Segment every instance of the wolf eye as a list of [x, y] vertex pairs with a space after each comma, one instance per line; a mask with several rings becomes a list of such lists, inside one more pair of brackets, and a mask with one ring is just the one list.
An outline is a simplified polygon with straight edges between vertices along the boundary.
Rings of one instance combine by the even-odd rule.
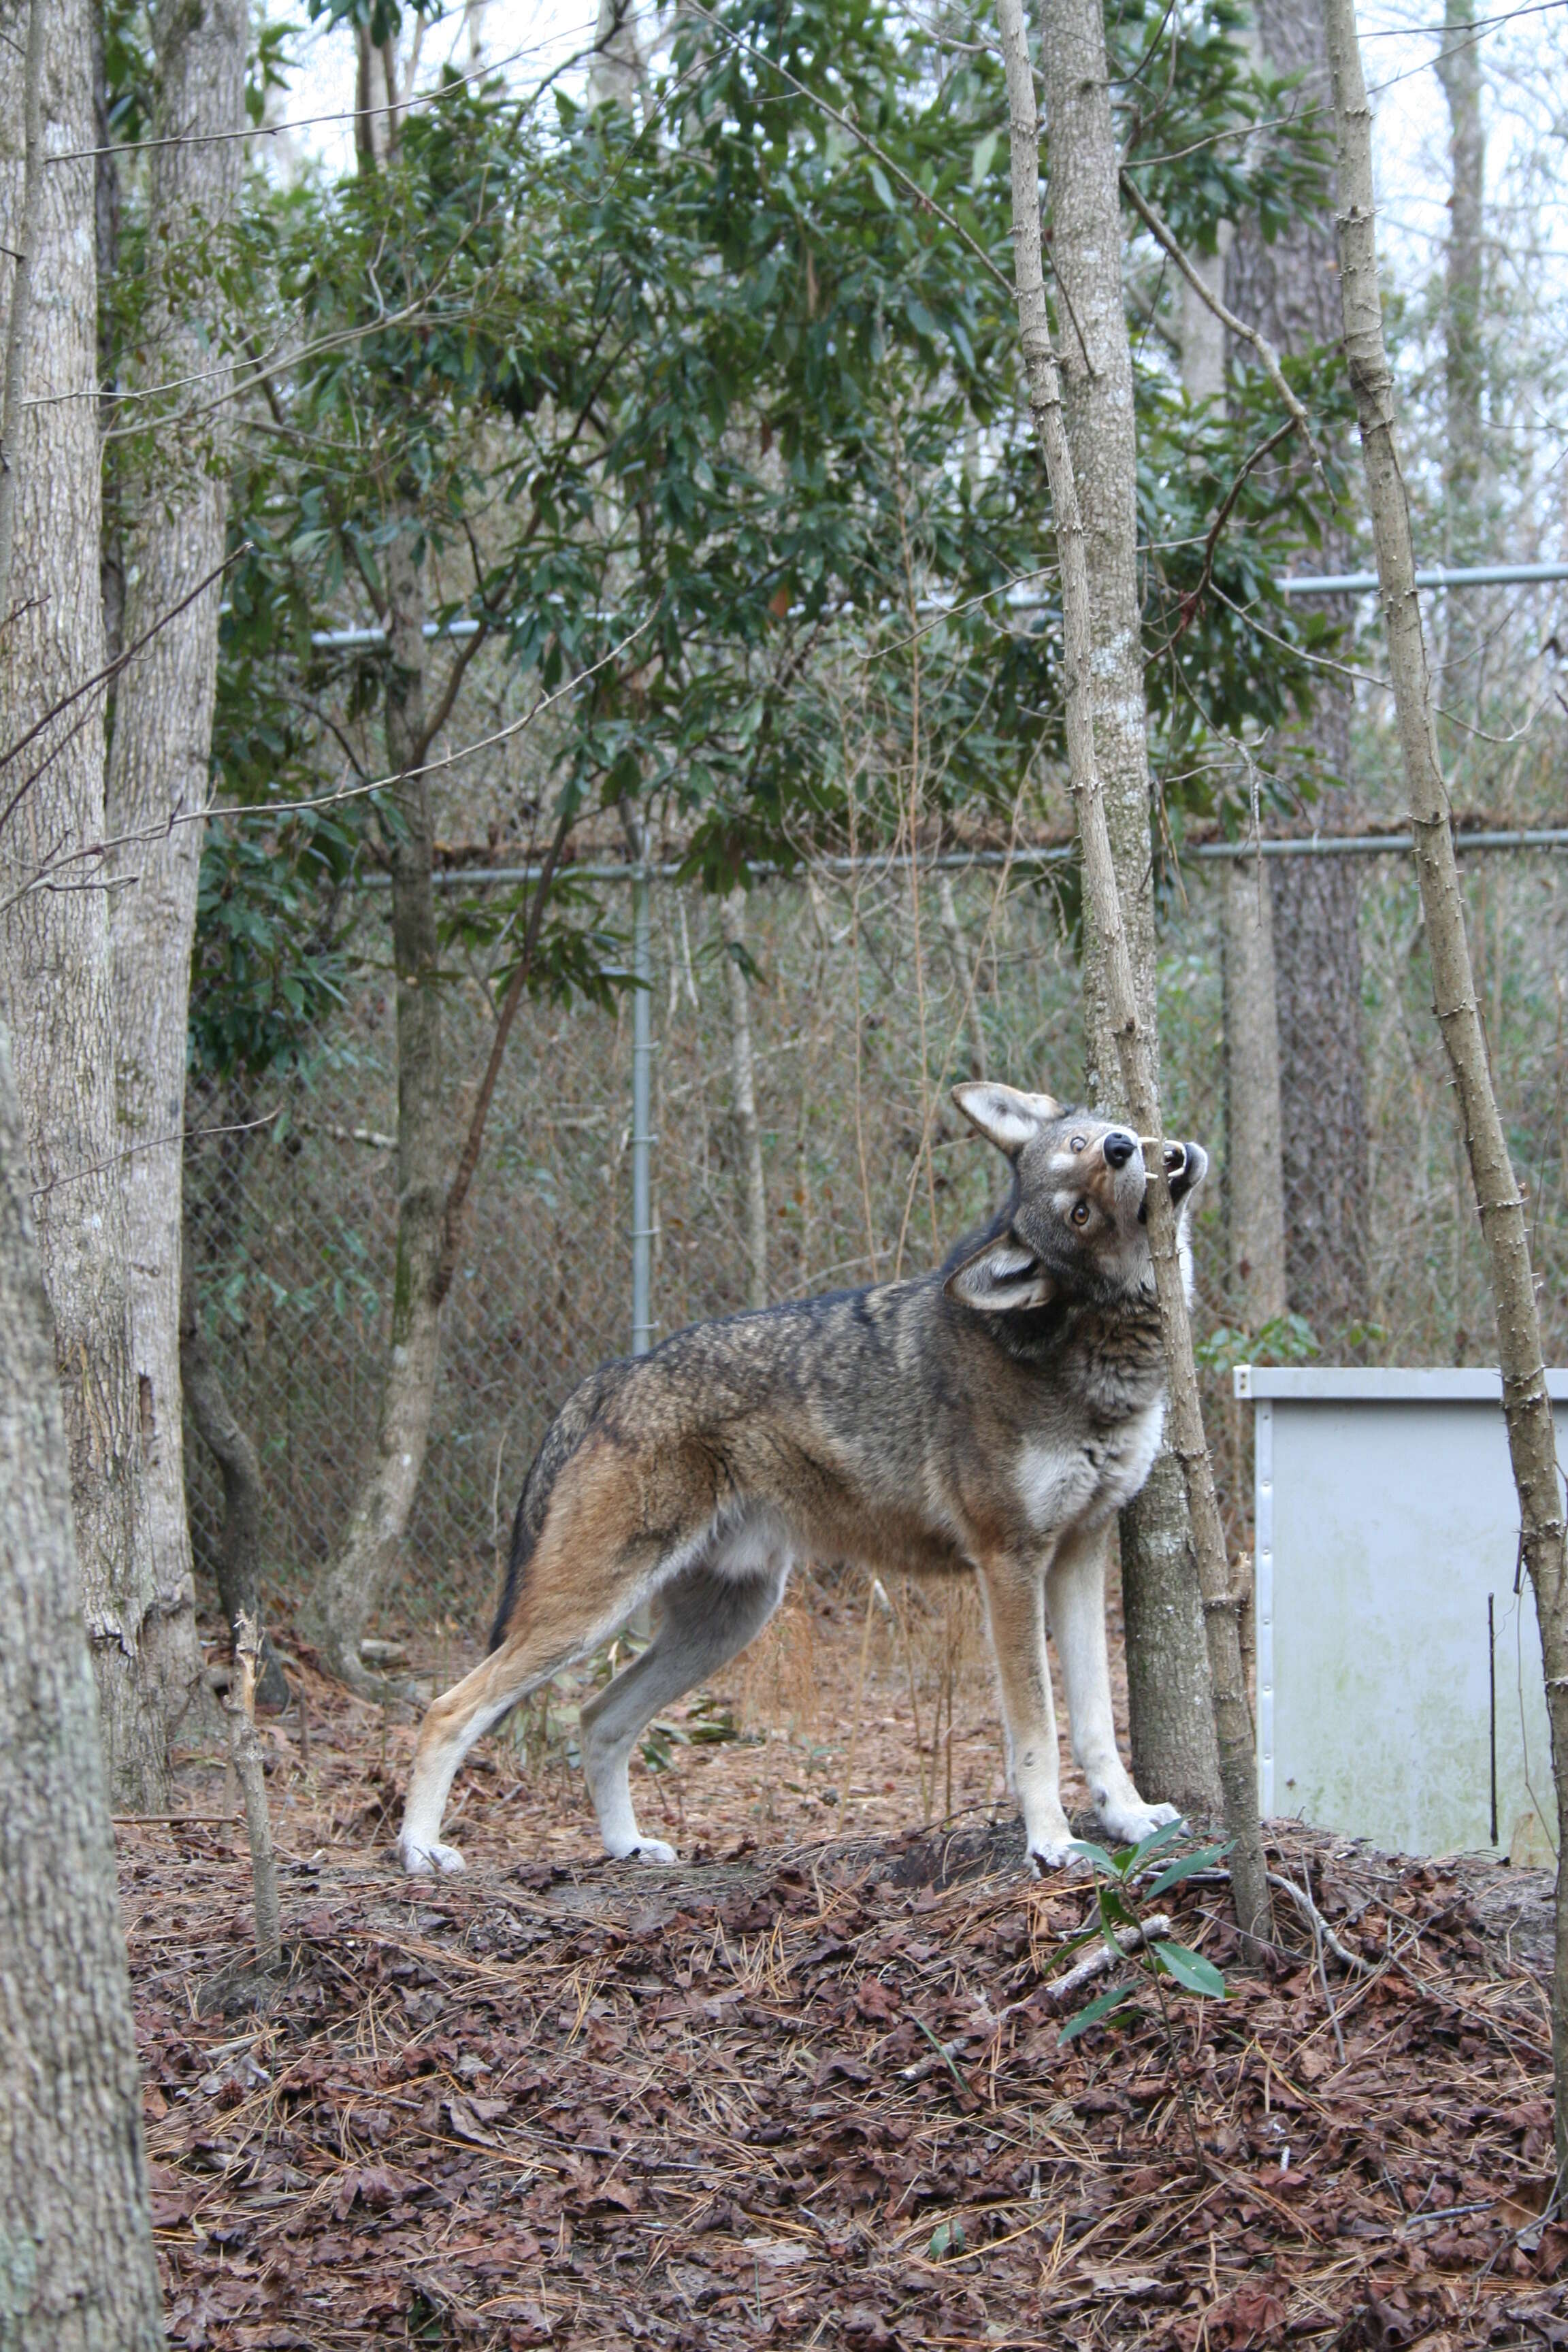
[[1073, 1207], [1069, 1213], [1070, 1220], [1076, 1226], [1081, 1226], [1087, 1223], [1090, 1213], [1089, 1204], [1080, 1199]]
[[1069, 1141], [1069, 1149], [1074, 1154], [1081, 1153], [1086, 1147], [1087, 1139], [1079, 1135], [1071, 1138]]

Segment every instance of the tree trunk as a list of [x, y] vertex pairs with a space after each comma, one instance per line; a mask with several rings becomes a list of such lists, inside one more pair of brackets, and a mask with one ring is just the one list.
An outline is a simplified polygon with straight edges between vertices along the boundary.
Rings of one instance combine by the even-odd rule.
[[152, 2352], [164, 2342], [151, 2225], [139, 2080], [94, 1690], [79, 1611], [66, 1443], [29, 1199], [30, 1169], [5, 1034], [0, 1026], [0, 2333], [8, 2352]]
[[[189, 1247], [183, 1251], [181, 1313], [179, 1341], [183, 1395], [194, 1427], [219, 1465], [225, 1493], [225, 1519], [216, 1573], [221, 1605], [232, 1633], [237, 1632], [242, 1615], [261, 1623], [262, 1538], [267, 1498], [255, 1446], [232, 1412], [200, 1322]], [[279, 1710], [289, 1703], [289, 1686], [268, 1635], [262, 1632], [262, 1671], [257, 1691], [258, 1704]]]
[[647, 100], [647, 69], [640, 41], [635, 0], [598, 0], [594, 52], [589, 71], [589, 104], [600, 105], [614, 101], [631, 114], [638, 100]]
[[1281, 1106], [1271, 884], [1255, 863], [1232, 860], [1222, 867], [1222, 964], [1226, 1105], [1225, 1202], [1226, 1223], [1228, 1291], [1233, 1313], [1252, 1334], [1286, 1313], [1286, 1269], [1280, 1134]]
[[1145, 1486], [1121, 1516], [1122, 1608], [1129, 1696], [1130, 1745], [1133, 1780], [1147, 1800], [1174, 1803], [1190, 1822], [1206, 1822], [1219, 1814], [1223, 1805], [1207, 1649], [1181, 1465], [1167, 1442], [1163, 1443]]
[[[108, 286], [118, 269], [121, 221], [121, 196], [116, 138], [110, 119], [105, 36], [105, 11], [100, 5], [91, 11], [94, 140], [99, 151], [95, 160], [95, 246], [99, 287]], [[125, 580], [124, 550], [115, 513], [106, 499], [102, 528], [100, 566], [107, 660], [115, 661], [122, 650]], [[100, 385], [107, 387], [114, 381], [118, 354], [117, 323], [112, 305], [100, 303], [99, 317]], [[100, 400], [100, 422], [106, 432], [112, 421], [114, 403], [105, 391]]]
[[[1136, 454], [1131, 360], [1124, 303], [1119, 159], [1111, 114], [1102, 10], [1096, 0], [1042, 0], [1041, 68], [1046, 94], [1053, 264], [1061, 293], [1059, 329], [1061, 384], [1088, 560], [1095, 654], [1090, 688], [1096, 753], [1142, 1019], [1157, 1053], [1152, 1019], [1155, 953], [1149, 771], [1136, 530]], [[1125, 1109], [1102, 950], [1086, 937], [1084, 988], [1089, 1099], [1118, 1112]]]
[[321, 1601], [326, 1654], [333, 1671], [355, 1688], [374, 1689], [359, 1661], [359, 1643], [404, 1535], [423, 1466], [432, 1415], [439, 1355], [440, 1284], [446, 1192], [442, 1161], [446, 1139], [437, 919], [432, 878], [434, 834], [427, 779], [416, 772], [426, 754], [424, 584], [417, 521], [408, 513], [384, 551], [389, 661], [386, 711], [388, 765], [401, 779], [389, 793], [397, 817], [390, 860], [398, 1079], [398, 1217], [387, 1355], [373, 1459], [354, 1502], [342, 1548], [324, 1578]]
[[[0, 902], [26, 891], [0, 919], [0, 1013], [9, 1024], [26, 1135], [69, 1454], [83, 1607], [92, 1647], [112, 1796], [135, 1810], [166, 1809], [167, 1741], [156, 1580], [142, 1500], [142, 1436], [130, 1331], [121, 1135], [115, 1100], [116, 1037], [106, 898], [100, 866], [82, 852], [105, 835], [103, 702], [92, 694], [51, 721], [44, 714], [102, 668], [100, 458], [96, 400], [97, 329], [89, 13], [87, 0], [51, 0], [45, 12], [42, 106], [46, 152], [62, 157], [42, 174], [36, 289], [25, 377], [30, 400], [18, 436], [13, 614], [0, 636], [0, 736], [9, 744], [42, 721], [42, 733], [0, 769], [0, 810], [17, 801], [0, 826]], [[15, 250], [20, 234], [23, 16], [12, 9], [0, 21], [0, 108], [6, 160], [0, 171], [0, 247]], [[68, 888], [26, 888], [47, 865]]]
[[1031, 404], [1046, 460], [1061, 572], [1067, 746], [1083, 868], [1086, 930], [1093, 934], [1122, 1086], [1145, 1139], [1149, 1158], [1148, 1226], [1169, 1379], [1173, 1446], [1183, 1468], [1204, 1612], [1236, 1913], [1244, 1935], [1265, 1940], [1271, 1936], [1270, 1903], [1262, 1851], [1253, 1732], [1238, 1630], [1238, 1595], [1232, 1587], [1202, 1421], [1173, 1204], [1166, 1177], [1159, 1093], [1149, 1027], [1140, 1009], [1098, 769], [1091, 684], [1100, 653], [1095, 642], [1086, 543], [1046, 306], [1038, 196], [1038, 132], [1033, 79], [1020, 0], [997, 0], [1009, 105], [1013, 228], [1021, 344]]
[[1484, 142], [1479, 36], [1475, 31], [1475, 0], [1446, 0], [1445, 21], [1447, 33], [1436, 65], [1448, 108], [1451, 184], [1447, 244], [1445, 331], [1446, 446], [1444, 451], [1446, 560], [1461, 564], [1475, 562], [1479, 554], [1483, 518], [1480, 511], [1484, 468], [1483, 412], [1485, 358], [1482, 341]]
[[[192, 1559], [184, 1484], [180, 1369], [183, 1139], [189, 979], [204, 826], [185, 820], [207, 803], [216, 672], [219, 587], [216, 578], [132, 658], [117, 685], [106, 790], [109, 837], [144, 835], [119, 853], [119, 887], [110, 901], [110, 937], [119, 1032], [117, 1070], [120, 1135], [135, 1149], [121, 1169], [134, 1369], [139, 1392], [147, 1513], [166, 1706], [176, 1715], [198, 1670]], [[155, 477], [129, 488], [136, 510], [125, 516], [125, 640], [133, 644], [223, 562], [226, 503], [227, 373], [220, 358], [226, 325], [215, 277], [181, 272], [174, 299], [156, 298], [136, 374], [167, 383], [199, 373], [198, 429], [160, 434]], [[222, 134], [243, 127], [248, 15], [244, 0], [166, 0], [154, 16], [158, 73], [154, 135], [187, 134], [150, 152], [149, 247], [173, 263], [193, 234], [220, 233], [238, 192], [243, 143]]]
[[748, 1275], [748, 1304], [755, 1309], [769, 1303], [767, 1212], [761, 1132], [755, 1107], [753, 1055], [751, 1033], [748, 979], [739, 950], [743, 949], [746, 893], [739, 887], [722, 901], [721, 917], [731, 1022], [731, 1065], [735, 1118], [741, 1150], [745, 1195], [744, 1223]]
[[[1224, 1181], [1231, 1311], [1253, 1332], [1284, 1312], [1284, 1221], [1281, 1180], [1279, 1048], [1270, 884], [1255, 869], [1226, 862], [1220, 870], [1226, 1114]], [[1226, 348], [1224, 325], [1184, 278], [1181, 281], [1181, 345], [1184, 386], [1193, 400], [1220, 404], [1226, 393]], [[1226, 258], [1235, 237], [1231, 223], [1222, 223], [1215, 254], [1196, 259], [1197, 272], [1215, 294], [1223, 296]]]
[[8, 620], [16, 528], [16, 482], [35, 274], [38, 257], [46, 163], [43, 134], [43, 90], [46, 26], [45, 0], [28, 0], [26, 15], [21, 113], [22, 133], [22, 184], [15, 213], [17, 236], [5, 341], [3, 413], [0, 416], [0, 626]]
[[[1220, 402], [1226, 391], [1226, 332], [1223, 323], [1184, 277], [1178, 286], [1181, 365], [1183, 384], [1193, 401]], [[1194, 268], [1205, 287], [1223, 299], [1226, 260], [1234, 236], [1233, 224], [1226, 220], [1218, 225], [1215, 252], [1212, 255], [1193, 254]]]
[[[1062, 291], [1062, 388], [1089, 572], [1094, 655], [1089, 687], [1097, 760], [1140, 1016], [1158, 1083], [1151, 803], [1137, 549], [1136, 459], [1131, 360], [1124, 304], [1119, 172], [1100, 0], [1044, 0], [1042, 56], [1048, 121], [1054, 264]], [[1166, 1468], [1121, 1516], [1121, 1555], [1133, 1745], [1145, 1795], [1205, 1816], [1220, 1804], [1202, 1614], [1187, 1531], [1182, 1480]], [[1118, 1058], [1104, 942], [1085, 927], [1084, 980], [1088, 1091], [1091, 1100], [1124, 1116], [1130, 1108]]]
[[1346, 352], [1358, 416], [1399, 734], [1433, 976], [1436, 1013], [1450, 1064], [1479, 1213], [1498, 1324], [1503, 1404], [1521, 1516], [1521, 1547], [1534, 1593], [1542, 1642], [1558, 1819], [1555, 1959], [1551, 2000], [1559, 2201], [1568, 2185], [1568, 1566], [1564, 1554], [1563, 1492], [1545, 1371], [1526, 1213], [1495, 1097], [1468, 945], [1446, 786], [1440, 765], [1405, 490], [1394, 436], [1394, 391], [1385, 350], [1376, 257], [1371, 116], [1362, 69], [1352, 0], [1327, 0], [1338, 150], [1338, 245]]
[[[1358, 871], [1354, 859], [1297, 857], [1274, 861], [1270, 876], [1276, 960], [1281, 1153], [1288, 1304], [1311, 1322], [1326, 1347], [1369, 1315], [1367, 1229], [1369, 1160], [1364, 1099]], [[1238, 224], [1226, 272], [1229, 305], [1284, 352], [1334, 352], [1340, 333], [1331, 194], [1325, 179], [1321, 209], [1290, 223], [1268, 244], [1253, 217]], [[1311, 826], [1326, 831], [1344, 828], [1351, 773], [1349, 691], [1323, 674], [1310, 719], [1279, 738], [1275, 765], [1284, 773], [1319, 774], [1326, 787], [1310, 811]], [[1292, 102], [1298, 110], [1327, 107], [1329, 89], [1322, 0], [1257, 0], [1254, 15], [1258, 46], [1276, 72], [1303, 77]], [[1312, 556], [1328, 571], [1349, 569], [1352, 549], [1345, 530], [1331, 530]]]

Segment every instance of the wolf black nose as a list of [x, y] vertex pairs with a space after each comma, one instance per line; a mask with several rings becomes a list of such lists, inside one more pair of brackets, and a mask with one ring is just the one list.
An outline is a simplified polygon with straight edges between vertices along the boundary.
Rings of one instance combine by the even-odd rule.
[[1106, 1161], [1114, 1170], [1120, 1170], [1131, 1160], [1137, 1148], [1135, 1139], [1129, 1135], [1114, 1131], [1104, 1139], [1103, 1150]]

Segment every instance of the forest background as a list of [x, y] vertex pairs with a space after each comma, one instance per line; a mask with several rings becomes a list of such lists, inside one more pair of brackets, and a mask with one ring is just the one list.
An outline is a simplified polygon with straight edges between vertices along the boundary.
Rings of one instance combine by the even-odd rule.
[[[335, 165], [293, 64], [302, 30], [235, 1], [0, 8], [0, 244], [9, 259], [0, 452], [0, 1429], [8, 2001], [37, 1994], [1, 2147], [7, 2210], [68, 2142], [84, 2179], [6, 2253], [28, 2310], [72, 2309], [120, 2222], [142, 2215], [106, 1792], [121, 1828], [201, 1832], [217, 1818], [170, 1810], [213, 1760], [226, 1681], [255, 1865], [262, 1970], [282, 1960], [264, 1771], [248, 1704], [249, 1618], [293, 1647], [264, 1661], [310, 1769], [305, 1681], [395, 1701], [374, 1668], [472, 1648], [511, 1492], [541, 1427], [579, 1372], [688, 1318], [937, 1260], [989, 1204], [993, 1172], [948, 1111], [955, 1076], [984, 1074], [1139, 1106], [1139, 1128], [1199, 1131], [1218, 1179], [1199, 1228], [1197, 1320], [1226, 1526], [1207, 1487], [1173, 1255], [1160, 1261], [1187, 1481], [1167, 1454], [1120, 1538], [1130, 1744], [1150, 1792], [1213, 1814], [1223, 1764], [1237, 1950], [1273, 1947], [1236, 1615], [1246, 1601], [1246, 1435], [1226, 1376], [1241, 1358], [1494, 1360], [1486, 1274], [1436, 1039], [1425, 1017], [1436, 983], [1493, 1241], [1524, 1554], [1541, 1580], [1561, 1826], [1564, 1810], [1561, 1520], [1510, 1149], [1523, 1188], [1547, 1349], [1561, 1355], [1567, 1295], [1559, 586], [1517, 579], [1454, 586], [1429, 604], [1475, 971], [1439, 871], [1451, 850], [1436, 760], [1416, 743], [1426, 656], [1391, 597], [1408, 790], [1427, 801], [1429, 941], [1405, 858], [1392, 712], [1369, 606], [1352, 591], [1297, 594], [1366, 564], [1335, 248], [1359, 336], [1359, 415], [1384, 577], [1407, 559], [1391, 442], [1376, 412], [1386, 309], [1411, 509], [1424, 560], [1527, 567], [1559, 552], [1563, 336], [1556, 10], [1481, 20], [1455, 0], [1378, 87], [1436, 70], [1442, 111], [1412, 110], [1447, 145], [1441, 239], [1396, 220], [1394, 298], [1381, 302], [1363, 237], [1370, 213], [1344, 0], [1085, 7], [1054, 0], [1033, 62], [1016, 0], [989, 20], [815, 0], [660, 19], [605, 1], [548, 68], [475, 5], [458, 25], [393, 0], [322, 0], [317, 26], [350, 58], [352, 150]], [[954, 1819], [954, 1699], [964, 1609], [870, 1588], [839, 1822], [879, 1599], [902, 1644], [921, 1811]], [[1558, 1894], [1556, 2177], [1568, 2167], [1568, 1943]], [[124, 2308], [107, 2341], [154, 2340], [150, 2260], [106, 2274]], [[1057, 362], [1041, 333], [1035, 83], [1046, 96], [1044, 226]], [[681, 1737], [733, 1742], [738, 1727], [702, 1694]], [[1341, 210], [1336, 241], [1326, 78], [1335, 47]], [[1489, 1041], [1509, 1148], [1490, 1129], [1477, 1008]], [[352, 1819], [379, 1826], [389, 1737]], [[90, 1756], [95, 1724], [74, 1612], [79, 1596], [108, 1790]], [[246, 1631], [232, 1677], [207, 1603]]]
[[[115, 1494], [145, 1486], [131, 1549], [87, 1535], [89, 1618], [131, 1690], [121, 1785], [149, 1804], [165, 1784], [167, 1720], [195, 1654], [192, 1577], [258, 1563], [351, 1681], [365, 1633], [477, 1622], [521, 1467], [571, 1381], [633, 1338], [633, 1228], [650, 1247], [646, 1338], [703, 1314], [932, 1262], [986, 1209], [992, 1175], [944, 1107], [947, 1084], [976, 1070], [1065, 1093], [1108, 1090], [1085, 1034], [1060, 718], [1060, 627], [1039, 463], [1014, 364], [1004, 101], [984, 26], [852, 5], [539, 27], [496, 8], [429, 20], [378, 3], [289, 22], [208, 12], [202, 46], [135, 7], [93, 19], [96, 130], [74, 152], [92, 180], [103, 646], [105, 919], [118, 981], [134, 992], [161, 952], [131, 908], [166, 854], [165, 934], [195, 921], [188, 1033], [176, 954], [144, 1098], [123, 1036], [108, 1099], [39, 1172], [45, 1263], [68, 1292], [85, 1183], [99, 1162], [153, 1235], [134, 1374], [107, 1403]], [[1122, 8], [1108, 20], [1127, 200], [1121, 278], [1133, 352], [1151, 796], [1134, 810], [1122, 879], [1153, 929], [1170, 1121], [1218, 1147], [1200, 1244], [1200, 1327], [1234, 1549], [1247, 1547], [1245, 1433], [1225, 1394], [1243, 1358], [1488, 1361], [1491, 1320], [1435, 1034], [1415, 887], [1397, 858], [1205, 859], [1249, 837], [1392, 828], [1403, 805], [1368, 600], [1288, 598], [1283, 579], [1370, 561], [1349, 479], [1316, 15], [1307, 5], [1245, 15]], [[1370, 18], [1395, 298], [1391, 311], [1422, 561], [1532, 562], [1562, 543], [1554, 413], [1567, 346], [1552, 11], [1479, 27], [1451, 7], [1447, 28]], [[1468, 881], [1498, 1081], [1532, 1200], [1550, 1352], [1563, 1350], [1563, 917], [1555, 856], [1477, 856]], [[1561, 813], [1557, 586], [1455, 591], [1433, 603], [1448, 766], [1462, 825], [1534, 826]], [[47, 822], [53, 745], [11, 826], [15, 932], [89, 835]], [[637, 999], [651, 1014], [651, 1189], [634, 1201]], [[1283, 376], [1205, 309], [1173, 253], [1280, 350]], [[184, 1388], [203, 1436], [176, 1419], [176, 1234], [184, 1238]], [[641, 985], [627, 878], [640, 858], [656, 868]]]

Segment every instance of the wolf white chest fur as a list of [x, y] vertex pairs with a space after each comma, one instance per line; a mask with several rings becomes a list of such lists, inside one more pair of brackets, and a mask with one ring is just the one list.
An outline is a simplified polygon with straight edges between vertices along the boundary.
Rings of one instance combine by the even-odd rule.
[[1076, 1528], [1091, 1529], [1103, 1524], [1142, 1487], [1158, 1449], [1163, 1421], [1163, 1398], [1159, 1398], [1109, 1431], [1027, 1440], [1019, 1450], [1014, 1475], [1018, 1501], [1030, 1527], [1042, 1538]]

